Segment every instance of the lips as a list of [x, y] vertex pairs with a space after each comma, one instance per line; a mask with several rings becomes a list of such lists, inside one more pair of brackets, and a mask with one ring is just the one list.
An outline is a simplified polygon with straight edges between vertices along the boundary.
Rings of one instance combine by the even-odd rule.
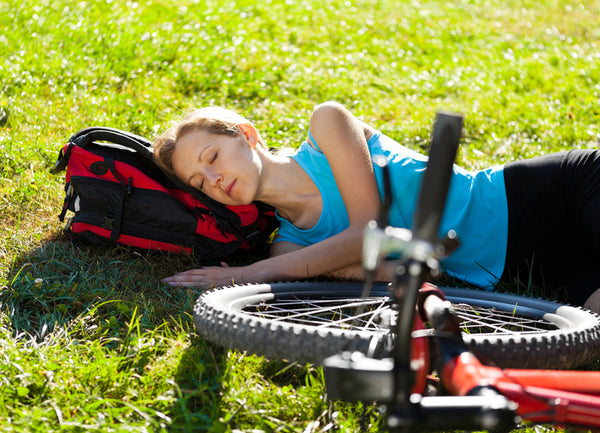
[[231, 192], [235, 185], [237, 181], [238, 180], [235, 180], [231, 182], [231, 184], [227, 187], [225, 191], [228, 196], [231, 196]]

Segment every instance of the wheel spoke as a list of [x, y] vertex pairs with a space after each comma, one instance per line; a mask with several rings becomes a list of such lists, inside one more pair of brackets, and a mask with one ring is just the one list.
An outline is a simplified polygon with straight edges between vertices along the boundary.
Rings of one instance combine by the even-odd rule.
[[[335, 328], [361, 330], [389, 330], [389, 325], [385, 326], [378, 323], [384, 311], [390, 309], [390, 300], [386, 297], [377, 297], [364, 299], [354, 298], [343, 298], [303, 299], [291, 297], [278, 299], [274, 302], [249, 305], [244, 309], [245, 313], [255, 315], [273, 321], [282, 321], [312, 326], [318, 329], [323, 328]], [[517, 314], [513, 311], [503, 311], [495, 309], [483, 308], [461, 303], [452, 305], [460, 318], [463, 332], [470, 334], [516, 334], [535, 333], [541, 330], [547, 330], [558, 329], [555, 325], [540, 319], [532, 318]], [[356, 317], [356, 309], [360, 304], [366, 307], [362, 314]]]
[[481, 308], [466, 304], [454, 304], [453, 306], [458, 315], [461, 319], [464, 332], [472, 334], [523, 334], [540, 332], [540, 330], [547, 330], [558, 329], [555, 325], [543, 320], [519, 315], [514, 312]]
[[[335, 328], [365, 330], [381, 330], [381, 326], [376, 321], [378, 314], [387, 309], [389, 304], [388, 298], [375, 298], [359, 299], [355, 298], [307, 300], [292, 298], [278, 299], [277, 302], [256, 304], [248, 306], [243, 310], [247, 313], [275, 321], [283, 321], [314, 326], [318, 328]], [[367, 306], [365, 312], [358, 316], [355, 315], [356, 308], [361, 305]]]

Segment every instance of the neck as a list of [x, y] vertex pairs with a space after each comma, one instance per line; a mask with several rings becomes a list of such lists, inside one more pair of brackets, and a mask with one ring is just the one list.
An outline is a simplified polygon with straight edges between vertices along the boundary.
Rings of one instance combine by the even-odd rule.
[[292, 158], [269, 154], [265, 158], [261, 175], [261, 185], [256, 199], [276, 208], [281, 216], [294, 223], [300, 219], [312, 208], [311, 202], [316, 199], [320, 200], [320, 194], [317, 187], [307, 174]]

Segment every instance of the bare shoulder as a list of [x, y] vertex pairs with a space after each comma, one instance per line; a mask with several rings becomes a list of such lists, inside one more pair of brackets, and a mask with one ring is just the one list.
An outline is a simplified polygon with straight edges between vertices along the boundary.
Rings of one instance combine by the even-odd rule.
[[332, 101], [327, 101], [315, 107], [311, 116], [309, 127], [311, 132], [317, 141], [320, 142], [319, 138], [325, 139], [332, 134], [346, 130], [353, 129], [362, 131], [367, 140], [372, 136], [375, 131], [373, 127], [365, 123], [352, 114], [346, 107], [339, 103]]

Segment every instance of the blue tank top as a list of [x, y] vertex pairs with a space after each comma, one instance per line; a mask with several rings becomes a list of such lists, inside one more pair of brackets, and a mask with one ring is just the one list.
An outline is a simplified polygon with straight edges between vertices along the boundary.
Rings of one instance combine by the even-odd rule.
[[[455, 165], [444, 215], [441, 222], [440, 237], [452, 229], [457, 232], [461, 245], [451, 256], [442, 262], [443, 269], [450, 274], [469, 283], [490, 288], [501, 276], [505, 261], [508, 227], [508, 216], [503, 167], [494, 167], [485, 170], [470, 172]], [[321, 193], [323, 204], [322, 214], [315, 226], [307, 230], [299, 229], [278, 215], [280, 226], [276, 241], [287, 241], [306, 246], [316, 243], [343, 231], [349, 224], [347, 211], [328, 162], [309, 132], [309, 139], [314, 145], [305, 140], [292, 157], [306, 172], [316, 185]], [[403, 146], [377, 131], [367, 143], [372, 157], [380, 156], [385, 157], [390, 168], [393, 194], [392, 206], [390, 210], [390, 224], [397, 227], [411, 228], [421, 179], [428, 158]], [[374, 164], [374, 169], [380, 194], [382, 194], [382, 169]]]

